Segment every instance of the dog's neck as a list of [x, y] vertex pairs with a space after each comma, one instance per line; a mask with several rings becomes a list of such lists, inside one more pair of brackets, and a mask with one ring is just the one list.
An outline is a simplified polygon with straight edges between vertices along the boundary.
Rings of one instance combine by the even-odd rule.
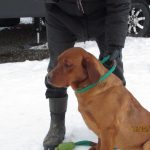
[[[73, 82], [71, 84], [71, 86], [75, 91], [79, 89], [82, 89], [88, 86], [98, 82], [101, 76], [105, 74], [108, 70], [101, 64], [100, 63], [98, 68], [99, 76], [97, 79], [97, 80], [94, 81], [89, 78], [88, 76], [83, 79], [84, 80]], [[99, 87], [100, 89], [100, 87], [104, 89], [102, 91], [106, 90], [107, 89], [113, 87], [111, 86], [115, 86], [122, 85], [122, 81], [120, 80], [121, 81], [116, 81], [118, 80], [118, 76], [117, 78], [116, 76], [112, 74], [110, 79], [109, 76], [107, 79], [102, 82], [98, 83]]]
[[81, 81], [76, 81], [71, 83], [71, 87], [75, 90], [87, 87], [88, 86], [91, 84], [93, 84], [92, 80], [91, 82], [90, 79], [87, 77]]

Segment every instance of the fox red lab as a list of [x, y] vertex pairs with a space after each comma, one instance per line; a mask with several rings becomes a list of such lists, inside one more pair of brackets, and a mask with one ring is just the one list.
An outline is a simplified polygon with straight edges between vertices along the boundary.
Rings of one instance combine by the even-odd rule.
[[[84, 92], [78, 93], [77, 91], [76, 94], [78, 101], [79, 109], [85, 122], [90, 129], [98, 136], [98, 144], [94, 147], [91, 148], [91, 150], [112, 150], [116, 147], [122, 150], [150, 150], [150, 112], [143, 108], [131, 93], [123, 86], [122, 82], [118, 77], [113, 74], [111, 74], [108, 78], [103, 81], [98, 83], [92, 88]], [[66, 87], [71, 86], [75, 90], [84, 88], [98, 81], [100, 77], [104, 75], [108, 70], [91, 54], [87, 52], [81, 48], [72, 48], [67, 50], [59, 56], [58, 61], [56, 67], [52, 71], [48, 73], [48, 79], [50, 83], [57, 87]]]

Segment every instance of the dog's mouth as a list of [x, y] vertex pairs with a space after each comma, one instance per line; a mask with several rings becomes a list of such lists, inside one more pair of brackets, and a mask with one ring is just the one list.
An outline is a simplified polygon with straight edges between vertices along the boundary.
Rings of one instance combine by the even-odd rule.
[[70, 86], [68, 84], [64, 85], [59, 84], [55, 82], [54, 81], [48, 74], [46, 77], [47, 83], [55, 87], [60, 88], [66, 88]]
[[52, 84], [51, 81], [51, 77], [50, 79], [49, 75], [47, 75], [46, 78], [48, 84]]

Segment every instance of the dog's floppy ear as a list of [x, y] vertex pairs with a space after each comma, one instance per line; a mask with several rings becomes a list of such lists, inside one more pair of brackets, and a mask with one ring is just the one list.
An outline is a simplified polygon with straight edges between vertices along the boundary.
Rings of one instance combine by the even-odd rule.
[[89, 79], [91, 82], [92, 83], [94, 83], [98, 81], [100, 77], [100, 73], [98, 72], [96, 63], [95, 63], [93, 58], [89, 56], [84, 58], [83, 59], [82, 64], [85, 69], [87, 72]]

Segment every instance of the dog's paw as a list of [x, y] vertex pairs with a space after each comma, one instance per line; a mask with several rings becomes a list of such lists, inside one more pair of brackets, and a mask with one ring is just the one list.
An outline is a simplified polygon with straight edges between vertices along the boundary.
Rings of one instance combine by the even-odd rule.
[[96, 146], [92, 146], [89, 150], [97, 150]]

